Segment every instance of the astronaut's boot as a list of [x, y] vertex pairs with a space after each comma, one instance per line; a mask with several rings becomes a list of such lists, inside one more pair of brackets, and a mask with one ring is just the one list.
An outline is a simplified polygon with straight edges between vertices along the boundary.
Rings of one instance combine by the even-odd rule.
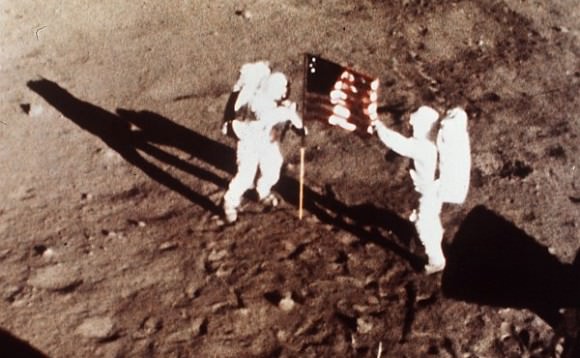
[[261, 199], [261, 203], [266, 206], [273, 207], [277, 207], [279, 203], [279, 201], [277, 197], [272, 193], [270, 193], [263, 198]]
[[440, 247], [431, 250], [427, 250], [428, 262], [425, 267], [426, 274], [433, 274], [444, 270], [446, 264], [446, 260]]

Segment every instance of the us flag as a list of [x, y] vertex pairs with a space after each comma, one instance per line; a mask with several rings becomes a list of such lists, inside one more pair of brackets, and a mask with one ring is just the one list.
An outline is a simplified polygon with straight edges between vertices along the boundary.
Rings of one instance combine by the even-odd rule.
[[317, 56], [305, 54], [304, 115], [304, 120], [317, 120], [363, 135], [369, 135], [373, 133], [371, 121], [377, 119], [377, 105], [379, 80], [353, 70]]

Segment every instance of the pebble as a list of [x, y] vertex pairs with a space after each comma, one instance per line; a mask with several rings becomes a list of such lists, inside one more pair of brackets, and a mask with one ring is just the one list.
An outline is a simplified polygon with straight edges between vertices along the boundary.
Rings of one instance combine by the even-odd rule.
[[365, 334], [369, 333], [372, 329], [373, 328], [373, 324], [372, 323], [367, 321], [363, 318], [359, 318], [361, 317], [357, 318], [357, 332], [361, 334]]
[[11, 249], [3, 249], [5, 250], [0, 250], [0, 260], [2, 260], [9, 256], [10, 252], [11, 254]]
[[192, 321], [192, 329], [191, 327], [192, 336], [199, 336], [205, 334], [207, 330], [207, 325], [208, 323], [206, 318], [204, 317], [199, 317]]
[[78, 268], [65, 265], [54, 265], [37, 270], [35, 274], [28, 280], [28, 284], [36, 288], [38, 288], [53, 291], [62, 291], [73, 287], [79, 285], [82, 281]]
[[204, 283], [200, 280], [195, 280], [191, 282], [190, 282], [187, 287], [185, 291], [188, 298], [193, 299], [199, 296], [199, 295]]
[[123, 160], [122, 156], [116, 151], [112, 149], [106, 149], [104, 153], [104, 157], [106, 161], [118, 162], [122, 162]]
[[175, 332], [169, 335], [166, 339], [167, 342], [172, 343], [186, 342], [192, 339], [193, 335], [193, 334], [190, 328]]
[[208, 257], [208, 261], [212, 262], [219, 261], [223, 259], [228, 256], [228, 251], [225, 249], [217, 251], [218, 250], [212, 250]]
[[215, 314], [220, 312], [223, 310], [229, 308], [227, 307], [231, 307], [231, 303], [226, 301], [225, 302], [221, 302], [213, 304], [211, 307], [211, 312]]
[[30, 107], [29, 113], [28, 111], [29, 116], [33, 117], [37, 117], [43, 114], [44, 110], [43, 106], [36, 104], [32, 105]]
[[280, 309], [286, 312], [287, 312], [291, 311], [294, 307], [295, 305], [295, 301], [290, 297], [283, 297], [285, 298], [281, 299], [278, 305]]
[[42, 256], [46, 259], [50, 259], [54, 257], [56, 253], [52, 248], [48, 248], [43, 252]]
[[514, 331], [514, 328], [512, 324], [508, 322], [505, 321], [501, 323], [500, 328], [500, 341], [504, 341], [511, 337]]
[[160, 252], [172, 250], [178, 247], [178, 244], [175, 242], [165, 242], [160, 245], [158, 249], [159, 249]]
[[250, 20], [252, 17], [253, 16], [251, 12], [247, 10], [242, 10], [240, 9], [235, 11], [235, 14], [242, 17], [247, 20]]
[[157, 332], [162, 328], [163, 324], [162, 320], [158, 318], [154, 317], [148, 317], [143, 323], [142, 327], [143, 333], [147, 336], [151, 335]]
[[77, 333], [86, 338], [95, 339], [100, 341], [109, 339], [114, 337], [116, 333], [115, 325], [113, 321], [110, 317], [95, 317], [85, 320], [77, 329]]
[[342, 244], [346, 246], [349, 246], [359, 241], [359, 239], [354, 235], [347, 232], [341, 232], [336, 235], [336, 239]]
[[15, 301], [16, 296], [22, 292], [23, 291], [23, 287], [21, 286], [11, 286], [7, 288], [4, 294], [4, 299], [7, 301], [11, 302]]
[[221, 278], [227, 277], [231, 276], [232, 273], [234, 268], [226, 265], [220, 265], [216, 271], [215, 272], [216, 277]]

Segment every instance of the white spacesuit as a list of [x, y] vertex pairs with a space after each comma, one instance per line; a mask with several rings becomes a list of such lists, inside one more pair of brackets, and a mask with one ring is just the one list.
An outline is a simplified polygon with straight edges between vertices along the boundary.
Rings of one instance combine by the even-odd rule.
[[[413, 159], [414, 168], [409, 171], [417, 192], [421, 194], [418, 210], [414, 210], [409, 219], [414, 222], [420, 239], [424, 246], [429, 260], [425, 269], [427, 273], [434, 273], [442, 270], [445, 266], [446, 261], [441, 246], [444, 231], [440, 219], [440, 214], [443, 202], [456, 203], [462, 203], [465, 199], [469, 185], [470, 159], [469, 139], [467, 132], [467, 116], [462, 109], [456, 108], [448, 112], [447, 116], [442, 122], [442, 127], [438, 134], [437, 143], [430, 139], [430, 134], [440, 115], [431, 107], [423, 106], [410, 115], [410, 123], [413, 128], [413, 137], [408, 138], [388, 128], [380, 121], [375, 121], [374, 125], [378, 135], [382, 142], [400, 155]], [[435, 180], [435, 174], [437, 169], [438, 153], [440, 157], [439, 179]]]
[[226, 221], [231, 223], [237, 220], [237, 211], [243, 196], [246, 191], [253, 188], [258, 168], [261, 174], [256, 183], [256, 190], [261, 201], [272, 206], [277, 206], [277, 198], [271, 194], [271, 188], [278, 182], [283, 159], [279, 145], [280, 127], [289, 122], [298, 129], [303, 129], [303, 123], [296, 110], [296, 104], [283, 99], [287, 96], [288, 81], [282, 73], [271, 73], [267, 63], [262, 62], [243, 65], [240, 74], [240, 78], [232, 90], [238, 93], [234, 107], [236, 111], [245, 110], [252, 120], [234, 119], [231, 123], [231, 128], [238, 139], [237, 148], [237, 157], [238, 171], [230, 183], [227, 191], [224, 196], [223, 207]]

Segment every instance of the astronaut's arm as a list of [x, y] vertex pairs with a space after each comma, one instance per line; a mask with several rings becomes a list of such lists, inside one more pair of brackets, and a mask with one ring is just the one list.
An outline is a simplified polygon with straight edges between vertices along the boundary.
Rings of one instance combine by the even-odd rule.
[[408, 138], [404, 136], [399, 133], [388, 128], [379, 120], [372, 122], [375, 129], [380, 140], [388, 147], [399, 154], [406, 157], [413, 158], [415, 155], [415, 147], [413, 138]]
[[308, 134], [307, 128], [305, 127], [302, 119], [298, 113], [296, 103], [286, 100], [281, 103], [280, 109], [281, 108], [284, 110], [285, 114], [284, 113], [285, 121], [289, 121], [292, 126], [293, 130], [300, 136], [304, 136]]

